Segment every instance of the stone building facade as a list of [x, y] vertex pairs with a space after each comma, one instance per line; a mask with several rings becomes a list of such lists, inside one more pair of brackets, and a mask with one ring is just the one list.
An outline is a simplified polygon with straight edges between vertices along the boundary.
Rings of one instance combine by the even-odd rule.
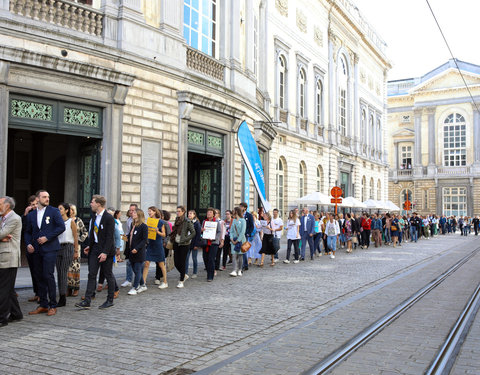
[[226, 210], [245, 198], [254, 207], [259, 204], [243, 164], [236, 142], [236, 129], [246, 119], [257, 142], [264, 164], [269, 200], [284, 211], [300, 195], [342, 184], [349, 196], [384, 199], [387, 195], [387, 154], [385, 150], [385, 77], [390, 65], [384, 54], [384, 44], [350, 1], [319, 1], [314, 3], [297, 0], [155, 0], [84, 0], [0, 0], [0, 193], [16, 196], [20, 209], [27, 196], [41, 187], [50, 190], [53, 205], [62, 201], [76, 202], [82, 216], [88, 216], [90, 196], [94, 193], [105, 194], [110, 205], [125, 210], [130, 202], [138, 203], [144, 208], [153, 205], [172, 211], [177, 204], [184, 204], [202, 214], [209, 205]]
[[[480, 97], [480, 66], [453, 59], [421, 77], [388, 82], [388, 147], [391, 151], [389, 160], [390, 168], [389, 187], [390, 199], [402, 208], [407, 196], [413, 205], [412, 209], [422, 214], [468, 215], [472, 216], [480, 213], [480, 202], [474, 198], [480, 193], [480, 116], [477, 102]], [[469, 87], [465, 88], [464, 79]]]

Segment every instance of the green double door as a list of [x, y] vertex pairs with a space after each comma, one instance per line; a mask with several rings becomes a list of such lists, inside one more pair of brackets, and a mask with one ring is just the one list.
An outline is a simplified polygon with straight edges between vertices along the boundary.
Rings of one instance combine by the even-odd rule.
[[221, 196], [222, 186], [221, 181], [222, 161], [221, 157], [189, 152], [188, 165], [188, 210], [193, 209], [197, 212], [197, 216], [201, 219], [206, 217], [207, 208], [211, 207], [221, 209]]

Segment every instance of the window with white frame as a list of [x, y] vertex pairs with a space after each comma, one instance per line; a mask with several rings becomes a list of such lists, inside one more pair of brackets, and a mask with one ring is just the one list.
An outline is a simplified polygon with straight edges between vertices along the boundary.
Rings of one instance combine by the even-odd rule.
[[204, 53], [213, 57], [216, 57], [217, 31], [217, 0], [184, 0], [184, 23], [183, 34], [188, 45]]
[[376, 144], [377, 150], [381, 150], [382, 148], [382, 137], [381, 122], [380, 118], [377, 118], [377, 134], [376, 132], [377, 140], [377, 146]]
[[298, 93], [298, 107], [299, 115], [302, 119], [306, 117], [305, 112], [305, 105], [306, 83], [306, 76], [305, 71], [302, 67], [299, 71]]
[[323, 92], [323, 88], [322, 83], [320, 79], [318, 79], [316, 84], [315, 99], [315, 116], [316, 122], [318, 125], [322, 125], [322, 110]]
[[367, 189], [366, 178], [364, 175], [362, 179], [362, 184], [361, 189], [362, 197], [361, 199], [363, 203], [367, 198]]
[[444, 122], [444, 166], [451, 167], [462, 166], [466, 166], [466, 123], [464, 117], [457, 113], [453, 113], [446, 118]]
[[276, 205], [280, 212], [280, 216], [282, 217], [284, 213], [284, 199], [285, 185], [284, 187], [285, 179], [285, 169], [284, 162], [280, 159], [279, 159], [276, 166]]
[[412, 167], [412, 154], [413, 156], [412, 149], [412, 145], [402, 145], [401, 147], [400, 164], [399, 168], [402, 169], [411, 169]]
[[382, 180], [378, 179], [377, 184], [377, 200], [381, 200], [381, 181]]
[[319, 165], [317, 168], [317, 191], [322, 193], [323, 191], [323, 170], [322, 166]]
[[282, 54], [279, 58], [278, 63], [278, 69], [279, 75], [278, 80], [279, 84], [278, 91], [279, 99], [278, 97], [279, 103], [279, 107], [282, 109], [286, 110], [286, 103], [287, 81], [287, 66], [285, 58]]
[[257, 15], [255, 15], [254, 18], [254, 46], [253, 50], [254, 56], [254, 73], [257, 78], [258, 75], [258, 46], [259, 42], [258, 37], [259, 39], [258, 30], [259, 24]]
[[341, 56], [339, 59], [338, 86], [338, 101], [337, 105], [338, 109], [338, 127], [340, 134], [345, 136], [347, 133], [347, 108], [348, 72], [347, 64], [344, 56]]
[[371, 115], [369, 121], [369, 142], [370, 146], [374, 147], [375, 146], [374, 141], [374, 127], [375, 129], [374, 121], [374, 117], [375, 116]]
[[361, 130], [360, 128], [361, 142], [363, 144], [365, 144], [366, 138], [366, 113], [365, 109], [362, 110], [361, 119]]
[[374, 198], [374, 180], [375, 179], [371, 178], [370, 183], [370, 194], [369, 198], [373, 200]]
[[300, 197], [303, 197], [305, 195], [305, 191], [306, 173], [306, 169], [303, 162], [302, 161], [299, 165], [299, 193]]
[[443, 187], [443, 214], [447, 216], [453, 216], [451, 215], [459, 216], [463, 216], [467, 215], [467, 193], [466, 188], [462, 187]]

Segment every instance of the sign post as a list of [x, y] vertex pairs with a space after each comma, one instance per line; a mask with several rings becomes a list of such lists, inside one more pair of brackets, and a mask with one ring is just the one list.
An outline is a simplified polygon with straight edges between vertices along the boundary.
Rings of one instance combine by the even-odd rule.
[[342, 193], [343, 193], [341, 188], [337, 186], [336, 186], [331, 189], [331, 194], [333, 198], [331, 201], [332, 204], [335, 204], [335, 214], [337, 214], [338, 207], [339, 206], [337, 205], [342, 203]]

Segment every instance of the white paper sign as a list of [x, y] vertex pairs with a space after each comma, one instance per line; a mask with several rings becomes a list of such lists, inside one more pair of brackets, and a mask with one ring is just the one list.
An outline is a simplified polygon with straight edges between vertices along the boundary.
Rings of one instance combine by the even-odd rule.
[[209, 221], [205, 221], [204, 224], [204, 231], [202, 237], [204, 239], [211, 240], [215, 240], [218, 222]]

